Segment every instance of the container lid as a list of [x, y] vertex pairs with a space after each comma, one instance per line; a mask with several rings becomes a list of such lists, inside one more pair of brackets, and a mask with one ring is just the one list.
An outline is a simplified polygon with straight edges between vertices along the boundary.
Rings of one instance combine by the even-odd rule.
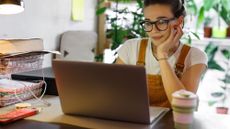
[[177, 91], [172, 94], [173, 97], [181, 99], [193, 99], [197, 98], [197, 95], [192, 92], [182, 89], [182, 90]]

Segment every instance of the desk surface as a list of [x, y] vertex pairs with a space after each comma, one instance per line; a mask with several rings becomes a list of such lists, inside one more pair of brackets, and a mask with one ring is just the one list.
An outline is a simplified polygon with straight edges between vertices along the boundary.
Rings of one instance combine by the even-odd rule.
[[41, 122], [29, 120], [22, 120], [6, 125], [0, 125], [0, 128], [3, 129], [87, 129], [85, 128], [71, 125], [63, 124], [59, 124], [51, 123]]
[[[48, 108], [43, 105], [39, 105], [39, 103], [33, 101], [29, 101], [35, 105], [36, 103], [36, 107], [41, 107], [43, 106], [43, 108], [42, 112], [37, 115], [30, 117], [26, 118], [26, 120], [17, 121], [17, 122], [8, 125], [0, 126], [0, 128], [7, 129], [32, 129], [38, 129], [42, 128], [47, 129], [82, 129], [86, 128], [105, 129], [161, 129], [173, 129], [173, 119], [172, 112], [168, 112], [165, 116], [154, 125], [147, 125], [131, 123], [114, 121], [98, 119], [85, 117], [74, 116], [68, 115], [64, 115], [61, 110], [59, 98], [56, 96], [46, 96], [45, 100], [52, 104]], [[230, 129], [230, 125], [229, 123], [230, 119], [229, 115], [207, 114], [197, 112], [194, 114], [194, 118], [193, 129]], [[2, 108], [1, 107], [0, 112], [6, 112], [10, 110], [12, 110], [13, 106], [9, 106], [9, 107]]]
[[[1, 125], [0, 128], [3, 129], [86, 129], [88, 128], [77, 126], [58, 123], [52, 123], [42, 122], [31, 120], [22, 120], [6, 125]], [[168, 112], [165, 117], [160, 120], [152, 129], [173, 129], [173, 122], [171, 118], [172, 118], [172, 112]], [[165, 124], [166, 123], [168, 124]]]

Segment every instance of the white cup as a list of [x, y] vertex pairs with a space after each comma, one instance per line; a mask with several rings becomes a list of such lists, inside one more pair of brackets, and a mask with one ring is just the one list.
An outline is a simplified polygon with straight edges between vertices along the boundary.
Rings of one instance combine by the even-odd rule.
[[192, 128], [193, 118], [193, 112], [196, 110], [197, 106], [198, 98], [197, 100], [197, 95], [189, 91], [184, 90], [180, 90], [175, 92], [171, 95], [173, 96], [172, 103], [173, 113], [174, 125], [175, 129], [190, 129]]

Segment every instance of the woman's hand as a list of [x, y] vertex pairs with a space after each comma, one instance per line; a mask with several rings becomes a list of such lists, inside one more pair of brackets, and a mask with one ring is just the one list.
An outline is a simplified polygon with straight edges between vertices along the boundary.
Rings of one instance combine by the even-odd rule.
[[157, 47], [157, 57], [158, 59], [163, 58], [168, 58], [168, 53], [169, 55], [170, 49], [172, 49], [176, 44], [177, 43], [178, 43], [183, 34], [183, 32], [181, 26], [177, 26], [175, 29], [173, 25], [171, 25], [169, 26], [170, 32], [169, 37], [162, 43], [158, 46]]

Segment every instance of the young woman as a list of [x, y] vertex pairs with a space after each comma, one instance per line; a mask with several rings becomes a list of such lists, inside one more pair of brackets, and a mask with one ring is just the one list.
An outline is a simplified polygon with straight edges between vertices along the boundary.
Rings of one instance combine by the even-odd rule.
[[144, 28], [147, 33], [148, 38], [137, 39], [133, 39], [126, 41], [123, 45], [118, 51], [118, 57], [116, 61], [117, 64], [122, 64], [143, 65], [146, 69], [148, 80], [148, 84], [150, 100], [150, 105], [155, 106], [171, 107], [172, 93], [176, 91], [181, 89], [185, 89], [196, 93], [199, 83], [200, 79], [202, 75], [205, 71], [207, 66], [207, 57], [204, 52], [197, 48], [182, 44], [180, 40], [183, 34], [182, 28], [183, 26], [184, 18], [186, 14], [184, 6], [184, 0], [144, 0], [144, 9], [143, 9], [145, 20], [140, 22]]

